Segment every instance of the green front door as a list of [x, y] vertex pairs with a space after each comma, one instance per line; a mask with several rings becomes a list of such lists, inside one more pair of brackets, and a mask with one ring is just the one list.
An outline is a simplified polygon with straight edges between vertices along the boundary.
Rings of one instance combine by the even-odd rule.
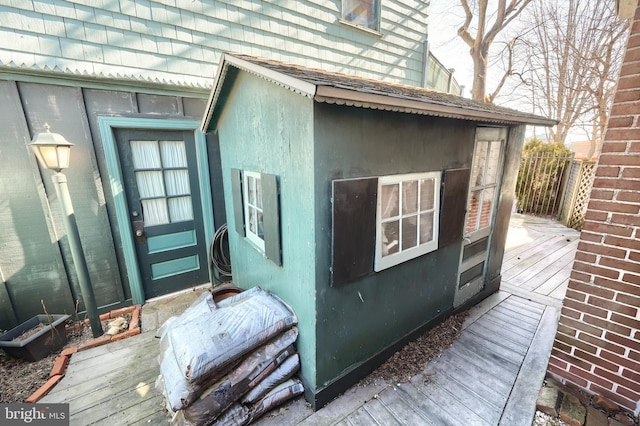
[[130, 227], [143, 285], [145, 298], [151, 298], [208, 282], [207, 253], [203, 225], [194, 136], [192, 131], [114, 129], [128, 209]]

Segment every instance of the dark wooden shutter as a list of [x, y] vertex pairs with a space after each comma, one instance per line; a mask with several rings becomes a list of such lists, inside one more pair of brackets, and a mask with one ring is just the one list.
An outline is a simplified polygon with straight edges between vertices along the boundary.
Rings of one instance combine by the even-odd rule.
[[280, 225], [280, 212], [279, 203], [278, 180], [277, 176], [263, 173], [261, 175], [263, 214], [263, 225], [265, 248], [265, 256], [278, 265], [282, 265]]
[[238, 169], [231, 169], [231, 179], [232, 197], [235, 228], [240, 235], [245, 236], [244, 211], [242, 185], [242, 172]]
[[470, 177], [470, 169], [452, 169], [444, 171], [443, 186], [443, 193], [441, 207], [439, 235], [439, 247], [444, 247], [457, 241], [461, 240], [464, 230], [469, 181]]
[[334, 180], [332, 186], [333, 209], [332, 214], [332, 286], [342, 285], [373, 272], [375, 252], [376, 226], [376, 209], [378, 178], [373, 178]]

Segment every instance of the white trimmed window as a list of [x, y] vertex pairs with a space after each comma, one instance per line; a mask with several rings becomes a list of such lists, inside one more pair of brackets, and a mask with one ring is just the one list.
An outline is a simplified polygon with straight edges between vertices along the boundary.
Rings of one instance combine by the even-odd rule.
[[244, 216], [246, 219], [246, 238], [248, 239], [264, 252], [265, 248], [263, 210], [262, 189], [261, 174], [253, 172], [244, 171], [244, 192], [243, 196], [244, 204]]
[[376, 249], [374, 270], [379, 271], [438, 249], [438, 238], [440, 183], [441, 172], [422, 173], [388, 176], [378, 178], [378, 190], [376, 220]]
[[375, 31], [379, 31], [379, 18], [380, 0], [343, 0], [342, 5], [342, 19], [345, 21], [354, 25], [365, 27]]

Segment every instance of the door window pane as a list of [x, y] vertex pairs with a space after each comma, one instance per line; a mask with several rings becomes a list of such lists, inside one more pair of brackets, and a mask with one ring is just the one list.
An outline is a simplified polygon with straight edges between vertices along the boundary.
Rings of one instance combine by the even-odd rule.
[[485, 169], [487, 158], [487, 154], [488, 142], [484, 141], [478, 141], [477, 144], [473, 161], [473, 166], [471, 184], [472, 188], [474, 188], [483, 185], [484, 179]]
[[136, 181], [139, 193], [141, 198], [162, 197], [165, 195], [165, 191], [162, 176], [162, 172], [157, 171], [147, 171], [145, 172], [135, 172]]
[[193, 212], [192, 208], [191, 197], [187, 197], [169, 198], [168, 201], [169, 210], [170, 214], [171, 222], [175, 222], [191, 220], [193, 219]]
[[493, 188], [484, 190], [482, 201], [482, 206], [480, 215], [480, 219], [479, 228], [481, 229], [490, 225], [491, 216], [493, 204], [494, 192], [495, 192]]
[[135, 169], [157, 169], [161, 168], [161, 162], [157, 142], [155, 141], [134, 141], [130, 141], [132, 153], [133, 165]]
[[487, 164], [487, 172], [485, 180], [485, 184], [489, 185], [492, 184], [496, 184], [497, 180], [497, 173], [499, 165], [500, 155], [500, 147], [501, 145], [499, 141], [491, 142]]
[[152, 226], [165, 224], [169, 223], [169, 218], [166, 201], [163, 197], [159, 199], [150, 199], [141, 201], [143, 209], [144, 219], [144, 226]]
[[187, 195], [190, 193], [189, 178], [187, 170], [169, 170], [165, 172], [165, 176], [167, 195], [171, 196], [180, 195]]
[[469, 198], [468, 203], [467, 221], [465, 229], [465, 233], [471, 232], [477, 230], [477, 226], [482, 193], [481, 189], [476, 191], [472, 191]]
[[183, 141], [161, 141], [160, 144], [163, 168], [187, 168], [187, 160], [185, 146]]

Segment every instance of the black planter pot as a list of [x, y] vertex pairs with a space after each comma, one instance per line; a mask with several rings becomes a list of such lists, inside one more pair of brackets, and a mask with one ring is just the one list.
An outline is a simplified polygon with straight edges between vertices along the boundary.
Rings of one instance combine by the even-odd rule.
[[[0, 348], [13, 357], [24, 359], [30, 361], [37, 361], [47, 356], [53, 351], [60, 349], [67, 343], [67, 337], [65, 327], [65, 323], [70, 317], [70, 315], [37, 315], [5, 333], [0, 336]], [[41, 324], [45, 324], [46, 326], [32, 335], [19, 341], [11, 341]]]

